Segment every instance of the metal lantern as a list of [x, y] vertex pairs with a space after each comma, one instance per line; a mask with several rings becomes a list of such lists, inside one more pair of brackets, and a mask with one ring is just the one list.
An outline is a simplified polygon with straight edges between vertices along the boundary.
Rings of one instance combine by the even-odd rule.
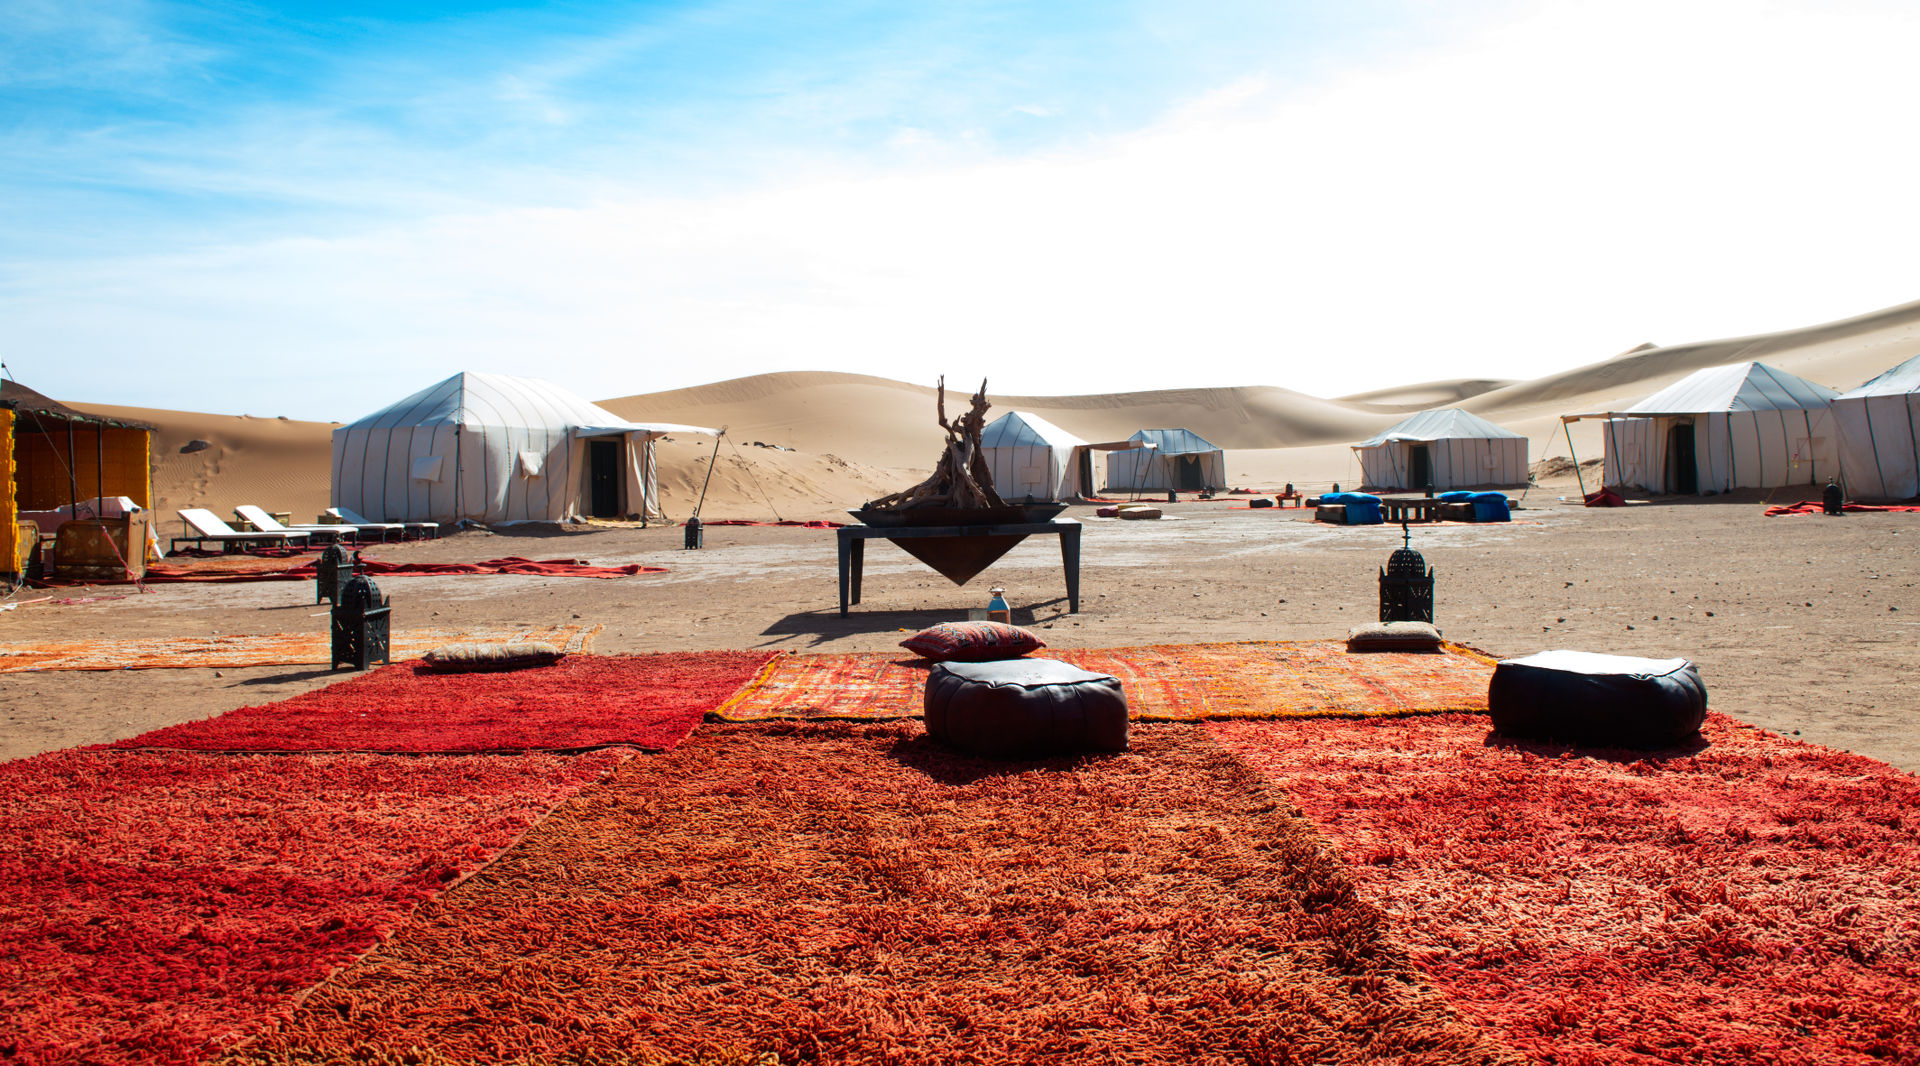
[[1831, 479], [1823, 490], [1822, 497], [1824, 515], [1839, 515], [1843, 513], [1844, 507], [1844, 490]]
[[367, 670], [374, 660], [390, 664], [390, 604], [380, 593], [374, 582], [364, 575], [356, 574], [347, 579], [340, 589], [331, 613], [331, 670], [344, 664], [360, 670]]
[[697, 550], [703, 548], [703, 527], [700, 519], [696, 515], [689, 518], [685, 524], [684, 537], [684, 550]]
[[1380, 622], [1423, 622], [1431, 624], [1434, 620], [1434, 582], [1432, 569], [1428, 568], [1422, 555], [1410, 547], [1410, 532], [1403, 520], [1403, 548], [1394, 551], [1379, 576], [1380, 600]]
[[324, 600], [338, 604], [342, 582], [356, 573], [358, 562], [358, 553], [350, 553], [337, 542], [327, 546], [321, 553], [316, 562], [316, 605]]

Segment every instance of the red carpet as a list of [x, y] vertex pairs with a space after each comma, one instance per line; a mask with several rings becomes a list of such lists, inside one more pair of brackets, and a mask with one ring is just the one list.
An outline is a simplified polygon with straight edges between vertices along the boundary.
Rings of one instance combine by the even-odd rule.
[[575, 757], [212, 756], [200, 754], [60, 752], [0, 766], [0, 1059], [30, 1063], [146, 1064], [199, 1062], [292, 1009], [295, 995], [399, 925], [419, 903], [492, 858], [546, 810], [626, 756], [613, 752]]
[[[1815, 514], [1824, 514], [1823, 504], [1818, 501], [1802, 501], [1791, 505], [1777, 505], [1764, 510], [1764, 516], [1773, 516]], [[1843, 512], [1920, 512], [1920, 506], [1900, 505], [1871, 505], [1848, 502], [1842, 505]]]
[[583, 749], [607, 745], [628, 745], [655, 751], [670, 750], [687, 737], [706, 712], [722, 704], [761, 670], [773, 652], [707, 652], [619, 656], [571, 655], [553, 666], [499, 673], [434, 674], [413, 662], [394, 663], [360, 676], [272, 704], [244, 708], [210, 719], [168, 727], [118, 742], [110, 747], [243, 751], [461, 752]]
[[784, 724], [709, 727], [672, 754], [636, 760], [557, 810], [496, 864], [430, 904], [390, 941], [313, 991], [283, 1027], [234, 1053], [236, 1063], [453, 1062], [627, 1063], [703, 1051], [772, 1052], [780, 1063], [1494, 1063], [1512, 1056], [1454, 1018], [1417, 976], [1307, 822], [1287, 814], [1283, 796], [1190, 725], [1136, 725], [1133, 753], [1097, 759], [995, 764], [952, 755], [927, 742], [917, 725]]
[[1396, 933], [1460, 1011], [1543, 1063], [1848, 1064], [1920, 1062], [1920, 780], [1878, 762], [1791, 741], [1713, 714], [1705, 730], [1709, 748], [1664, 759], [1610, 761], [1555, 746], [1490, 744], [1484, 716], [1454, 715], [1436, 718], [1209, 724], [1208, 729], [1294, 799], [1346, 853], [1364, 897], [1386, 910]]
[[[611, 578], [668, 572], [668, 568], [628, 564], [620, 566], [596, 566], [582, 561], [569, 559], [534, 561], [515, 556], [472, 563], [391, 563], [362, 558], [358, 572], [375, 579], [395, 576], [512, 575]], [[298, 565], [289, 565], [287, 557], [262, 558], [228, 556], [171, 563], [156, 563], [148, 567], [145, 580], [150, 583], [187, 582], [234, 582], [276, 580], [315, 580], [317, 572], [316, 562], [308, 551]]]

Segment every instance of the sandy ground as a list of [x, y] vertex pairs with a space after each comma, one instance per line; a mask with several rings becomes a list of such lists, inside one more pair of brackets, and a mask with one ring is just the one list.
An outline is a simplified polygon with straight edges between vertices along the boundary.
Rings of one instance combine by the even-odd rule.
[[[475, 560], [506, 555], [668, 566], [670, 573], [614, 580], [508, 577], [388, 578], [396, 628], [580, 621], [602, 623], [598, 653], [765, 647], [807, 651], [891, 650], [906, 634], [985, 605], [990, 584], [1005, 585], [1019, 620], [1059, 648], [1188, 641], [1333, 639], [1377, 615], [1377, 569], [1400, 543], [1399, 527], [1326, 527], [1296, 510], [1240, 510], [1225, 502], [1171, 504], [1163, 522], [1103, 521], [1085, 507], [1068, 512], [1086, 523], [1080, 614], [1068, 614], [1057, 543], [1049, 537], [1026, 542], [966, 587], [956, 587], [888, 544], [869, 548], [863, 602], [839, 616], [833, 533], [787, 527], [708, 527], [704, 549], [685, 552], [681, 528], [604, 527], [513, 536], [471, 531], [433, 542], [370, 548], [368, 555], [385, 560]], [[1505, 657], [1551, 648], [1690, 658], [1701, 666], [1713, 707], [1753, 723], [1920, 771], [1920, 728], [1905, 682], [1914, 674], [1920, 610], [1920, 513], [1766, 518], [1758, 494], [1591, 510], [1555, 501], [1576, 494], [1572, 483], [1536, 486], [1511, 524], [1414, 526], [1413, 542], [1437, 571], [1437, 620], [1448, 637]], [[288, 696], [349, 675], [309, 666], [0, 675], [0, 758], [102, 741]], [[23, 591], [0, 617], [0, 640], [325, 631], [327, 620], [308, 583], [267, 583]]]

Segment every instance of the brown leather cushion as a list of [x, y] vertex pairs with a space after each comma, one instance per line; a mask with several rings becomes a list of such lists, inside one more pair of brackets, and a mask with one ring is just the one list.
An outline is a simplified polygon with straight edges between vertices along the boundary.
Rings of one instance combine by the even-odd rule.
[[1441, 636], [1432, 624], [1423, 622], [1383, 622], [1355, 626], [1350, 629], [1347, 645], [1348, 652], [1397, 651], [1438, 651], [1441, 647]]
[[512, 670], [551, 665], [564, 657], [564, 653], [550, 644], [540, 643], [458, 643], [439, 646], [427, 652], [422, 658], [424, 664], [433, 671], [445, 673]]
[[935, 664], [928, 677], [924, 702], [927, 732], [934, 739], [974, 754], [1005, 758], [1029, 758], [1081, 752], [1124, 751], [1128, 746], [1128, 716], [1125, 696], [1118, 679], [1047, 659], [1020, 659], [990, 662]]

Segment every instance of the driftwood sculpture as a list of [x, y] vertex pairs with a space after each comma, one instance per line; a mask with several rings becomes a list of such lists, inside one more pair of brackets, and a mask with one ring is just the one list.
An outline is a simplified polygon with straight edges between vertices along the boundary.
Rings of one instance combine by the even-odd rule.
[[901, 511], [931, 507], [977, 510], [1004, 508], [1006, 504], [995, 491], [991, 473], [983, 455], [982, 434], [989, 404], [986, 398], [987, 381], [972, 398], [970, 411], [950, 422], [945, 411], [944, 375], [939, 380], [937, 396], [938, 423], [947, 434], [947, 442], [931, 477], [909, 488], [869, 502], [865, 509], [869, 511]]

